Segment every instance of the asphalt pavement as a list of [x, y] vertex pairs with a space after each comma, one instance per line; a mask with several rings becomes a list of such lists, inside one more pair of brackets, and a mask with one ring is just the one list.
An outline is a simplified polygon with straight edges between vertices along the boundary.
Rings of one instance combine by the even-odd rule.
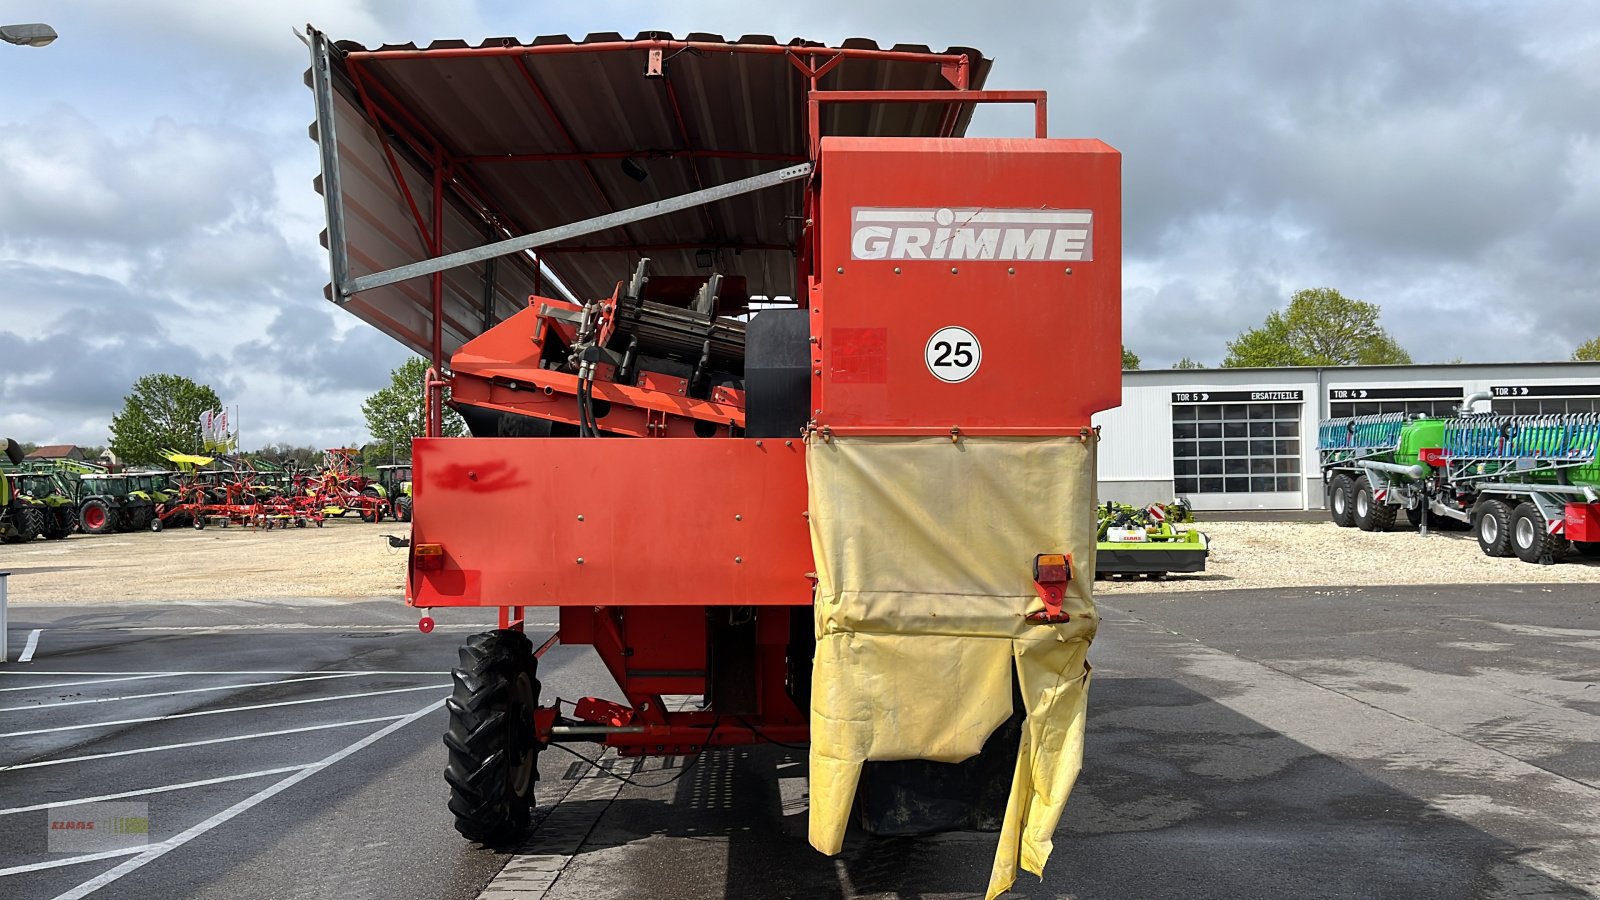
[[[454, 834], [444, 804], [441, 702], [459, 639], [490, 620], [444, 614], [434, 635], [416, 633], [415, 615], [396, 603], [285, 603], [13, 609], [12, 662], [0, 668], [0, 891], [6, 897], [465, 897], [560, 898], [981, 897], [994, 847], [992, 834], [885, 840], [852, 833], [841, 856], [825, 859], [806, 845], [805, 750], [767, 746], [637, 762], [602, 758], [603, 772], [564, 751], [541, 756], [541, 805], [527, 843], [512, 854], [471, 846]], [[1042, 882], [1024, 875], [1017, 897], [1600, 897], [1600, 597], [1591, 585], [1541, 587], [1349, 588], [1124, 596], [1108, 607], [1095, 649], [1086, 761]], [[148, 844], [94, 859], [89, 852], [50, 852], [48, 820], [73, 808], [44, 805], [107, 797], [148, 804]], [[546, 695], [616, 695], [587, 648], [554, 648], [542, 664]], [[27, 634], [41, 631], [30, 662], [14, 662]], [[551, 628], [529, 625], [537, 641]]]

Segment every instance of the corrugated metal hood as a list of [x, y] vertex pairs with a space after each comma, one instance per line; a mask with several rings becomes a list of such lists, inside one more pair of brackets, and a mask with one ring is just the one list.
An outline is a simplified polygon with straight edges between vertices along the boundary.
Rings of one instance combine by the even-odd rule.
[[[331, 44], [333, 142], [322, 151], [336, 150], [350, 278], [781, 169], [808, 158], [805, 67], [826, 69], [817, 86], [823, 90], [937, 90], [950, 88], [954, 61], [963, 57], [968, 88], [981, 88], [991, 63], [974, 49], [897, 45], [884, 51], [870, 40], [852, 39], [835, 49], [797, 38], [784, 44], [762, 34], [727, 40], [717, 35], [644, 32], [629, 40], [617, 34], [490, 39], [474, 46], [458, 40], [368, 48], [347, 41]], [[541, 249], [542, 264], [579, 299], [606, 296], [644, 255], [658, 274], [741, 277], [750, 296], [794, 296], [802, 187], [795, 183], [640, 222]], [[534, 293], [555, 294], [533, 254], [524, 253], [445, 272], [440, 337], [444, 356], [515, 311]], [[933, 136], [963, 134], [973, 109], [968, 105], [874, 103], [823, 106], [823, 135]], [[431, 353], [433, 322], [430, 278], [423, 277], [351, 295], [341, 305], [425, 356]], [[434, 235], [436, 176], [440, 183], [442, 235]]]

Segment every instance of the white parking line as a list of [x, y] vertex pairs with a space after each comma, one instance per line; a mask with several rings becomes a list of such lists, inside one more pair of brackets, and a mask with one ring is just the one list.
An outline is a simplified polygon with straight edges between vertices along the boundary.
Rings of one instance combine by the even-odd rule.
[[[41, 685], [35, 684], [28, 684], [10, 687], [0, 687], [0, 692], [32, 690], [40, 690], [58, 687], [75, 687], [81, 685], [151, 679], [172, 676], [169, 674], [150, 674], [110, 678], [105, 678], [67, 682], [58, 682]], [[45, 673], [0, 673], [1, 674], [32, 674], [59, 675], [64, 673], [49, 672]]]
[[[415, 623], [404, 623], [377, 625], [371, 624], [254, 623], [234, 623], [232, 624], [179, 626], [151, 625], [116, 625], [70, 626], [56, 629], [71, 632], [124, 631], [194, 633], [225, 633], [267, 631], [322, 631], [327, 630], [357, 632], [402, 632], [415, 630]], [[488, 626], [464, 624], [435, 624], [435, 632], [477, 633], [486, 630]], [[557, 622], [526, 624], [553, 627]]]
[[174, 791], [263, 777], [295, 771], [305, 767], [305, 765], [295, 765], [195, 781], [70, 800], [55, 801], [28, 806], [0, 809], [0, 816], [10, 815], [75, 805], [107, 801]]
[[35, 629], [30, 632], [23, 650], [16, 662], [26, 663], [31, 661], [37, 648], [43, 629]]
[[142, 853], [58, 896], [55, 900], [78, 900], [134, 871], [301, 782], [415, 721], [443, 707], [445, 701], [441, 699], [404, 717], [248, 797], [175, 836], [148, 848]]
[[403, 716], [380, 716], [340, 722], [299, 727], [272, 731], [193, 741], [135, 749], [0, 766], [0, 772], [34, 768], [185, 748], [323, 730], [327, 730], [364, 724], [392, 721]]
[[50, 860], [0, 869], [0, 877], [74, 865], [86, 862], [132, 855], [145, 851], [146, 847], [131, 847], [105, 851], [77, 856]]
[[411, 687], [267, 703], [147, 717], [26, 730], [0, 734], [0, 738], [10, 738], [68, 731], [121, 726], [204, 716], [224, 714], [306, 704], [326, 702], [419, 691], [448, 689], [450, 685], [424, 685]]
[[23, 676], [123, 676], [162, 677], [219, 675], [280, 675], [327, 674], [415, 675], [448, 675], [450, 670], [258, 670], [194, 671], [60, 671], [35, 670], [30, 671], [0, 671], [0, 678], [6, 675]]
[[58, 707], [142, 699], [267, 686], [272, 686], [333, 679], [341, 679], [358, 677], [352, 674], [342, 673], [341, 674], [319, 675], [309, 677], [280, 679], [271, 681], [221, 685], [171, 691], [78, 700], [62, 701], [6, 707], [0, 707], [0, 713], [54, 708]]

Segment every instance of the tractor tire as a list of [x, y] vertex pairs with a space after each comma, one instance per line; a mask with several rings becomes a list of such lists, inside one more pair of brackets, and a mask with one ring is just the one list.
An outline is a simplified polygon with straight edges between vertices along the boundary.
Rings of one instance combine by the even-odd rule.
[[394, 508], [395, 510], [394, 515], [397, 520], [401, 522], [408, 522], [412, 521], [413, 499], [409, 496], [402, 496], [395, 501]]
[[1330, 483], [1329, 507], [1332, 519], [1338, 527], [1351, 527], [1355, 526], [1354, 503], [1354, 482], [1349, 475], [1341, 473], [1334, 475]]
[[1511, 544], [1511, 509], [1505, 502], [1494, 499], [1483, 499], [1475, 505], [1473, 517], [1473, 529], [1481, 550], [1490, 557], [1507, 557], [1512, 555]]
[[1364, 531], [1373, 532], [1382, 532], [1391, 530], [1399, 507], [1375, 500], [1370, 482], [1363, 476], [1354, 482], [1355, 493], [1354, 516], [1357, 527]]
[[529, 825], [540, 750], [533, 719], [540, 691], [532, 645], [524, 634], [507, 629], [475, 634], [459, 651], [460, 666], [452, 671], [454, 690], [446, 703], [450, 723], [443, 739], [449, 751], [445, 779], [450, 788], [449, 808], [455, 818], [455, 828], [466, 838], [490, 846], [504, 846], [516, 840]]
[[29, 542], [43, 533], [46, 526], [44, 511], [38, 508], [30, 507], [18, 511], [16, 526], [18, 533], [19, 542]]
[[91, 498], [83, 503], [79, 512], [79, 527], [84, 533], [97, 535], [109, 533], [115, 529], [117, 515], [104, 500]]
[[46, 516], [46, 523], [42, 533], [47, 540], [60, 540], [69, 536], [77, 525], [75, 512], [69, 506], [61, 506], [50, 509]]
[[1546, 518], [1535, 504], [1525, 501], [1512, 510], [1510, 534], [1512, 549], [1516, 556], [1524, 562], [1532, 563], [1553, 562], [1566, 552], [1568, 542], [1564, 538], [1549, 532]]
[[381, 522], [386, 504], [374, 488], [369, 487], [363, 490], [362, 495], [364, 501], [359, 514], [362, 522], [375, 523]]

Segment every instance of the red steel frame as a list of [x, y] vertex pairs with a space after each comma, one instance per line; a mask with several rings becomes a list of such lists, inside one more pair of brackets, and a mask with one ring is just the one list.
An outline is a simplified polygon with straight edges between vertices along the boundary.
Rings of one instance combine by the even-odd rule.
[[[441, 343], [442, 275], [433, 275], [433, 360], [425, 381], [427, 438], [416, 441], [413, 457], [414, 543], [407, 581], [407, 602], [415, 606], [498, 605], [500, 627], [522, 630], [526, 605], [558, 606], [560, 630], [537, 651], [540, 655], [555, 642], [593, 645], [627, 699], [627, 707], [586, 698], [577, 705], [579, 718], [613, 727], [603, 742], [629, 754], [692, 752], [710, 746], [807, 740], [807, 711], [796, 705], [785, 686], [797, 677], [787, 656], [796, 608], [810, 606], [813, 575], [806, 524], [802, 441], [725, 437], [744, 424], [742, 395], [730, 391], [706, 401], [596, 380], [594, 397], [611, 402], [606, 431], [644, 437], [692, 437], [695, 422], [717, 422], [717, 437], [685, 441], [586, 441], [581, 455], [568, 439], [441, 439], [443, 391], [450, 387], [453, 401], [576, 424], [576, 376], [539, 368], [537, 347], [552, 324], [539, 307], [573, 305], [535, 296], [525, 310], [463, 346], [446, 376]], [[523, 59], [544, 54], [643, 51], [652, 72], [660, 72], [664, 54], [686, 50], [785, 55], [807, 81], [807, 158], [820, 162], [823, 103], [947, 103], [939, 134], [954, 132], [963, 103], [1032, 103], [1037, 138], [1047, 135], [1044, 92], [967, 90], [972, 63], [966, 55], [641, 39], [606, 43], [349, 52], [345, 57], [368, 116], [387, 125], [434, 169], [430, 210], [440, 223], [446, 186], [492, 217], [510, 237], [528, 230], [495, 208], [467, 168], [507, 161], [607, 160], [642, 155], [637, 151], [581, 151]], [[362, 67], [369, 61], [511, 56], [569, 150], [556, 153], [471, 156], [454, 153]], [[663, 695], [709, 693], [714, 617], [744, 615], [754, 624], [757, 711], [729, 716], [717, 710], [670, 712]], [[819, 79], [848, 58], [937, 64], [951, 91], [821, 91]], [[647, 155], [686, 157], [703, 187], [696, 160], [710, 158], [795, 161], [792, 155], [728, 152], [694, 147], [670, 80], [664, 90], [683, 147]], [[673, 572], [671, 548], [688, 530], [718, 548], [717, 564]], [[425, 244], [434, 255], [442, 253], [442, 229], [428, 227], [385, 138], [384, 150]], [[816, 290], [817, 229], [809, 228], [797, 248], [802, 306]], [[553, 524], [534, 546], [518, 526], [518, 504], [534, 496]], [[666, 561], [665, 572], [611, 563], [641, 544], [648, 559]], [[820, 212], [818, 178], [805, 187], [804, 210], [808, 221]], [[540, 266], [548, 254], [653, 249], [636, 247], [572, 247], [538, 253]], [[558, 713], [544, 706], [535, 719], [546, 737]], [[654, 484], [650, 497], [629, 496], [618, 485]], [[662, 479], [605, 476], [641, 469]], [[590, 170], [589, 179], [600, 201], [615, 209]], [[622, 539], [583, 543], [605, 528]], [[433, 542], [434, 521], [442, 524], [446, 545]], [[627, 522], [603, 522], [620, 509], [628, 512]], [[529, 590], [510, 603], [506, 591]]]

